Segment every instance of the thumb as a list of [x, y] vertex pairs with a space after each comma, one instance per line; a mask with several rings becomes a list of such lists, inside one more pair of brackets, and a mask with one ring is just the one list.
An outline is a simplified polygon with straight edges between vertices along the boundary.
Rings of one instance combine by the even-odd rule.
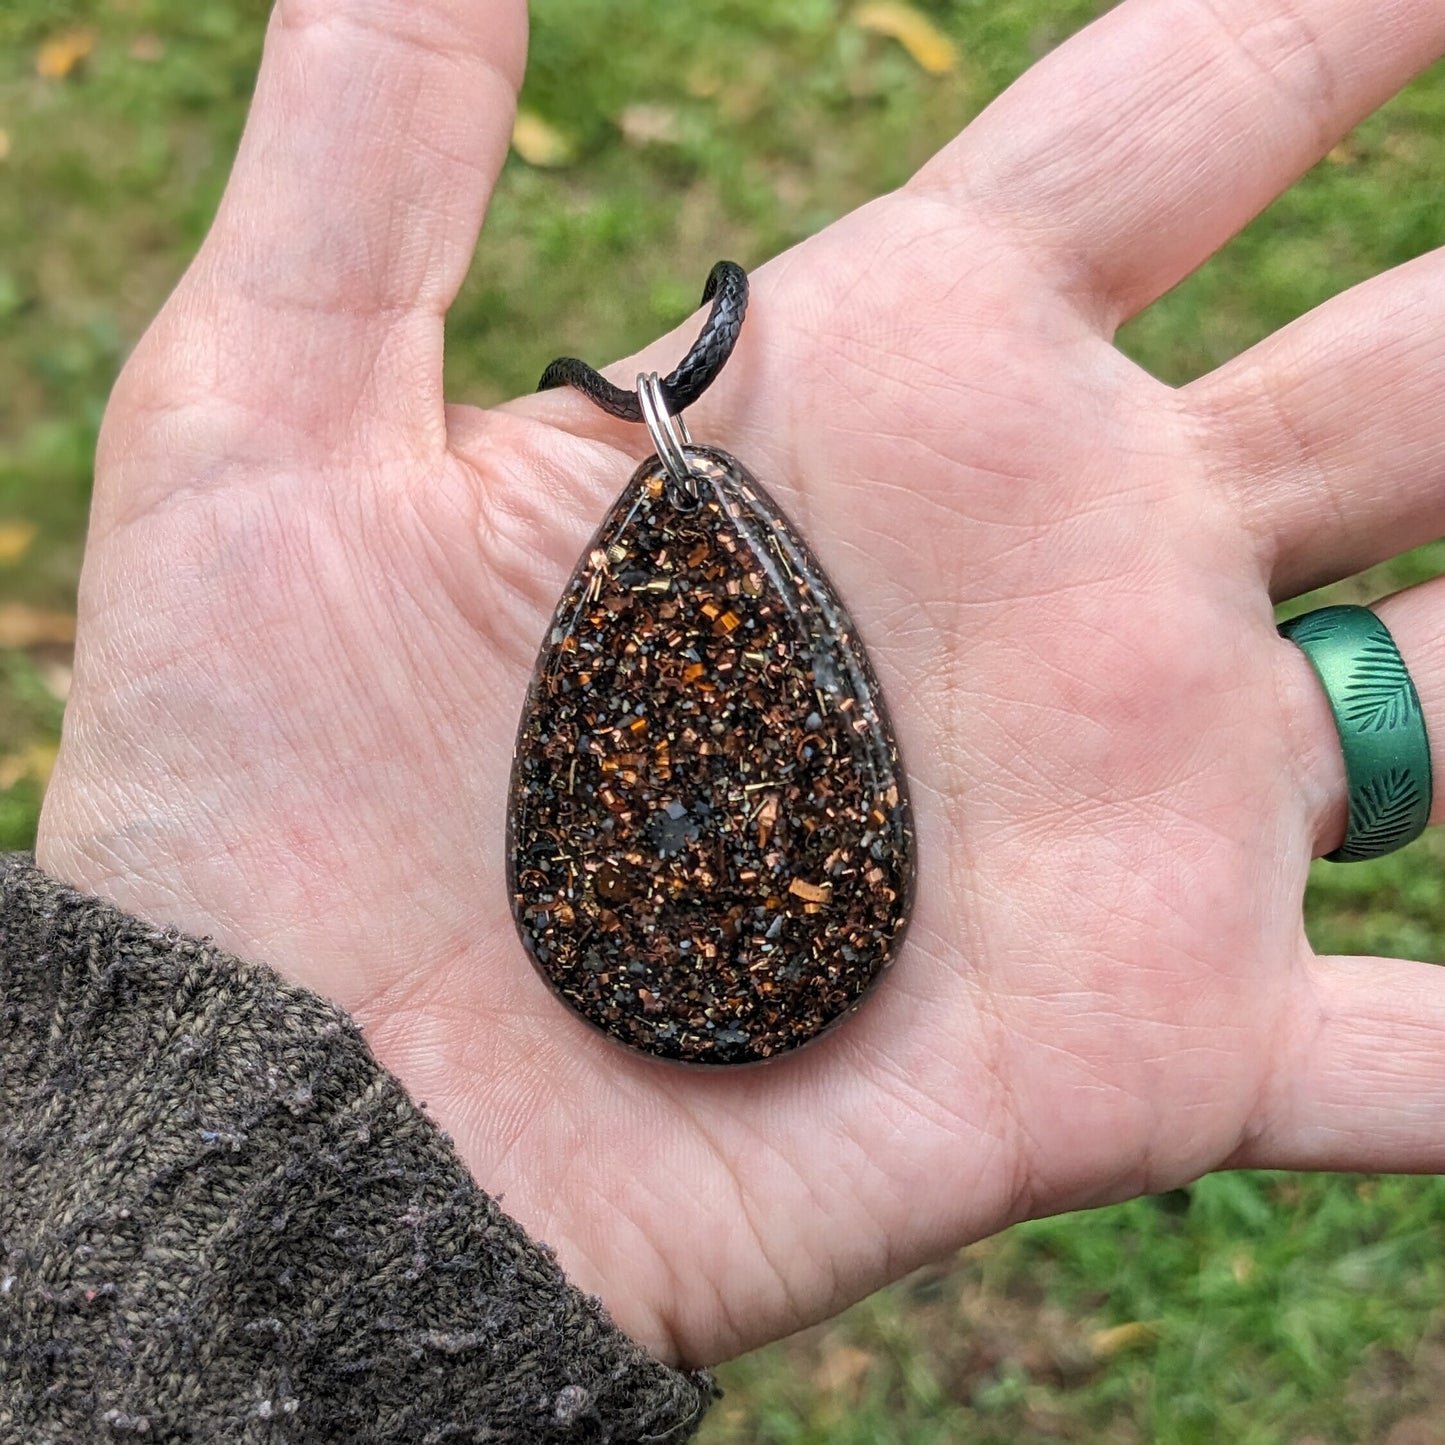
[[272, 16], [252, 107], [230, 181], [210, 233], [190, 270], [127, 370], [114, 409], [155, 420], [190, 412], [175, 424], [180, 447], [148, 445], [133, 485], [167, 488], [166, 470], [196, 469], [195, 401], [228, 430], [224, 439], [204, 436], [205, 449], [233, 459], [270, 446], [296, 459], [298, 434], [327, 452], [355, 451], [377, 427], [440, 446], [445, 436], [441, 378], [443, 318], [466, 272], [491, 191], [506, 155], [527, 46], [524, 0], [279, 0]]

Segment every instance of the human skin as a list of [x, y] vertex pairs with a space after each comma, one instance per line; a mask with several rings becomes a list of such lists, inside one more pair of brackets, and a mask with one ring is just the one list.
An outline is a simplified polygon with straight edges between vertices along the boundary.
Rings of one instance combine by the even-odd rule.
[[[1221, 1167], [1423, 1170], [1445, 1167], [1445, 973], [1414, 962], [1315, 957], [1300, 923], [1307, 865], [1344, 831], [1343, 769], [1327, 705], [1301, 653], [1275, 634], [1271, 604], [1445, 532], [1445, 257], [1434, 253], [1346, 293], [1205, 378], [1171, 390], [1115, 350], [1114, 330], [1191, 270], [1445, 45], [1445, 6], [1400, 0], [1128, 0], [1047, 57], [907, 184], [755, 271], [749, 325], [723, 379], [688, 415], [693, 434], [742, 456], [795, 520], [850, 604], [889, 699], [910, 778], [919, 839], [918, 905], [898, 962], [864, 1010], [816, 1046], [760, 1070], [690, 1072], [623, 1052], [561, 1009], [516, 940], [504, 883], [504, 801], [518, 710], [551, 609], [592, 528], [646, 449], [645, 435], [560, 392], [485, 411], [443, 404], [443, 326], [506, 151], [526, 38], [516, 0], [280, 0], [233, 179], [207, 242], [118, 380], [101, 438], [72, 703], [37, 845], [41, 866], [150, 920], [201, 933], [339, 1001], [361, 1021], [376, 1052], [451, 1135], [473, 1173], [638, 1338], [676, 1362], [712, 1363], [825, 1316], [912, 1267], [1019, 1219], [1169, 1188]], [[1429, 583], [1381, 603], [1437, 732], [1445, 737], [1443, 584]], [[697, 322], [611, 372], [621, 382], [680, 357]]]

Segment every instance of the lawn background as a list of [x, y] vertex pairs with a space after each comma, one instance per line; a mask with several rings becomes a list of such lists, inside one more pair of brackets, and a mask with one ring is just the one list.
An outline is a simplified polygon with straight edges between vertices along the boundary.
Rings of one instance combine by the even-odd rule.
[[[1108, 1210], [1022, 1226], [876, 1296], [836, 1322], [726, 1367], [727, 1396], [703, 1433], [710, 1445], [1092, 1442], [1445, 1443], [1445, 1187], [1439, 1180], [1242, 1173]], [[960, 0], [861, 8], [836, 0], [538, 1], [522, 125], [468, 282], [449, 322], [449, 394], [482, 404], [530, 387], [550, 354], [565, 349], [599, 360], [629, 351], [692, 310], [701, 279], [720, 254], [754, 265], [899, 181], [1022, 70], [1101, 8], [1078, 0]], [[6, 0], [0, 12], [0, 847], [27, 846], [59, 730], [95, 431], [115, 372], [205, 231], [240, 131], [266, 16], [263, 0]], [[1194, 377], [1340, 289], [1445, 241], [1445, 77], [1434, 71], [1365, 124], [1226, 250], [1128, 329], [1122, 343], [1144, 366], [1174, 382]], [[1345, 869], [1316, 868], [1308, 921], [1319, 947], [1439, 959], [1445, 919], [1444, 842], [1432, 835], [1397, 857]], [[1438, 545], [1334, 590], [1360, 600], [1445, 569]]]

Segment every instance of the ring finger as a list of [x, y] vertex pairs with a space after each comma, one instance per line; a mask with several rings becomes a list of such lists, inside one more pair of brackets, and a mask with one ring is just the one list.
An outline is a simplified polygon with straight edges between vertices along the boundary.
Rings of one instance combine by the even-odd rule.
[[[1292, 979], [1295, 990], [1284, 1031], [1244, 1143], [1230, 1162], [1238, 1167], [1410, 1170], [1445, 1168], [1445, 1050], [1445, 970], [1426, 964], [1386, 958], [1322, 957], [1304, 959]], [[1281, 640], [1281, 658], [1302, 775], [1313, 817], [1318, 854], [1335, 849], [1345, 833], [1346, 778], [1339, 737], [1326, 695], [1301, 648]], [[1382, 598], [1374, 609], [1391, 633], [1415, 685], [1431, 741], [1436, 789], [1431, 822], [1445, 821], [1445, 747], [1445, 577]]]
[[[1317, 856], [1331, 852], [1341, 843], [1346, 829], [1348, 783], [1339, 732], [1326, 692], [1302, 648], [1282, 640], [1280, 653], [1287, 714], [1294, 722], [1296, 755], [1312, 823]], [[1445, 631], [1439, 624], [1445, 612], [1445, 578], [1438, 578], [1381, 599], [1371, 608], [1390, 632], [1418, 693], [1430, 749], [1435, 789], [1430, 816], [1431, 824], [1445, 821]]]

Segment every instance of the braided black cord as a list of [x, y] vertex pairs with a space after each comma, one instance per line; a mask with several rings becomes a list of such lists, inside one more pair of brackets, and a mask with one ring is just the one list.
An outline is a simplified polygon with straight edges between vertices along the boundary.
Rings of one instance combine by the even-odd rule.
[[[675, 416], [698, 399], [718, 376], [736, 345], [748, 304], [748, 275], [741, 266], [729, 261], [719, 261], [710, 271], [701, 301], [712, 301], [712, 308], [700, 335], [682, 362], [660, 383], [669, 409]], [[537, 388], [541, 391], [567, 385], [577, 388], [608, 414], [637, 423], [644, 419], [636, 392], [618, 387], [580, 359], [565, 356], [553, 361], [545, 370]]]

